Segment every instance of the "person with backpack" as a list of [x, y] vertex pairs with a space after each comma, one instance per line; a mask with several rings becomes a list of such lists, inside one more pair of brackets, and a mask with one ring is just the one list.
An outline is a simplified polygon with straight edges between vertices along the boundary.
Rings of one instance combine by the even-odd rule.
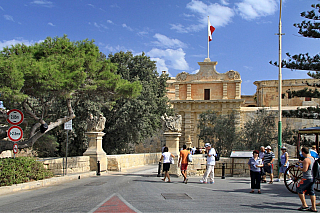
[[184, 178], [183, 183], [187, 184], [188, 181], [187, 176], [188, 157], [188, 156], [190, 153], [191, 152], [186, 149], [186, 145], [183, 145], [183, 150], [180, 151], [180, 157], [178, 162], [178, 166], [181, 168], [181, 172]]
[[[305, 147], [301, 149], [304, 159], [302, 162], [302, 166], [296, 165], [296, 166], [299, 170], [303, 172], [303, 176], [299, 183], [297, 188], [297, 192], [301, 201], [302, 204], [301, 207], [297, 209], [301, 211], [305, 211], [307, 210], [313, 212], [317, 212], [316, 207], [316, 198], [314, 190], [314, 177], [313, 168], [315, 161], [315, 159], [311, 156], [309, 152], [309, 148]], [[308, 206], [305, 199], [305, 194], [309, 194], [310, 196], [312, 206], [310, 209]]]

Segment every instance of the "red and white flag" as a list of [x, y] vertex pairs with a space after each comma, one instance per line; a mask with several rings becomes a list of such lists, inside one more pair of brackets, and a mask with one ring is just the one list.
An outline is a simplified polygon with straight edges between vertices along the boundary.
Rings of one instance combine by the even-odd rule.
[[211, 27], [210, 21], [208, 18], [208, 38], [210, 42], [212, 39], [212, 34], [215, 30], [215, 29], [212, 25]]

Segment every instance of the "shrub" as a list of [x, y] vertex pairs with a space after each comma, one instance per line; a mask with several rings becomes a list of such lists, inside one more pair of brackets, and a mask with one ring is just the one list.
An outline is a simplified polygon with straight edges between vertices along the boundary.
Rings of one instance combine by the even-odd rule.
[[41, 162], [37, 162], [35, 158], [27, 157], [18, 157], [14, 159], [12, 158], [6, 158], [0, 159], [0, 186], [10, 186], [10, 185], [22, 183], [35, 180], [40, 180], [46, 178], [52, 177], [53, 173], [50, 171], [46, 170]]

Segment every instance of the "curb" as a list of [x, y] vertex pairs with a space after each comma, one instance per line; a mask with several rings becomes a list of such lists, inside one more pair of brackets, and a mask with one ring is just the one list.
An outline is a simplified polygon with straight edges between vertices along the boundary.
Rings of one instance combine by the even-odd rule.
[[37, 181], [28, 182], [19, 184], [15, 184], [10, 186], [4, 186], [0, 187], [0, 195], [5, 195], [16, 192], [21, 191], [34, 189], [47, 186], [59, 184], [65, 182], [82, 178], [88, 178], [86, 177], [96, 176], [96, 171], [89, 171], [91, 172], [73, 174], [65, 176], [58, 177], [54, 177]]

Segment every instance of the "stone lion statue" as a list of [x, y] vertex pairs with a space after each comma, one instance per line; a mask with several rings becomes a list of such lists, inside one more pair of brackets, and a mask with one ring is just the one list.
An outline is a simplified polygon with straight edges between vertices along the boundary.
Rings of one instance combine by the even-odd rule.
[[101, 132], [105, 129], [105, 125], [106, 119], [101, 113], [99, 116], [100, 117], [94, 116], [91, 114], [90, 114], [88, 119], [87, 120], [87, 132]]
[[163, 127], [165, 132], [181, 132], [182, 120], [182, 116], [177, 114], [174, 116], [167, 116], [165, 113], [163, 117], [162, 115], [161, 118], [163, 123]]

